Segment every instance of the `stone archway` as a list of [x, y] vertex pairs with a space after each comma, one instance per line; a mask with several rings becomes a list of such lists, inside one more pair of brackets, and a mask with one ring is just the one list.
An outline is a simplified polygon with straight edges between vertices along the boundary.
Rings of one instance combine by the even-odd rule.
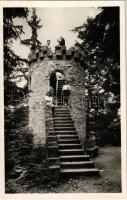
[[[56, 69], [49, 74], [50, 75], [49, 79], [50, 83], [50, 91], [51, 89], [52, 96], [56, 96], [56, 92], [57, 88], [56, 90], [57, 86], [58, 76], [60, 76], [61, 74], [61, 80], [63, 76], [65, 80], [66, 79], [65, 76], [65, 72], [64, 74], [63, 70]], [[59, 75], [58, 74], [59, 72]], [[60, 77], [59, 78], [60, 80]]]

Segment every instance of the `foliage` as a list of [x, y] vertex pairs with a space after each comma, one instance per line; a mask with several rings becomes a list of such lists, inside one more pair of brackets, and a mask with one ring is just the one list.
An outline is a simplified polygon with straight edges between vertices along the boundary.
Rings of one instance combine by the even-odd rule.
[[28, 107], [21, 106], [15, 108], [13, 112], [6, 110], [5, 115], [6, 122], [5, 131], [5, 155], [6, 159], [5, 161], [6, 181], [7, 181], [12, 178], [12, 179], [16, 179], [21, 175], [17, 172], [17, 168], [23, 169], [21, 173], [24, 171], [26, 171], [22, 178], [21, 182], [22, 181], [29, 184], [30, 184], [31, 181], [33, 184], [41, 184], [49, 180], [49, 177], [47, 169], [46, 154], [46, 149], [43, 147], [34, 148], [33, 143], [33, 136], [31, 131], [29, 130], [28, 125]]
[[[18, 88], [16, 85], [12, 84], [11, 79], [11, 75], [16, 68], [20, 63], [22, 61], [26, 61], [25, 59], [21, 59], [20, 57], [16, 55], [12, 49], [12, 45], [14, 40], [20, 39], [21, 34], [23, 34], [23, 26], [21, 25], [14, 25], [14, 24], [13, 20], [18, 17], [19, 18], [26, 18], [28, 14], [28, 9], [24, 8], [4, 8], [3, 12], [4, 14], [3, 24], [4, 32], [4, 81], [5, 92], [4, 94], [5, 100], [5, 104], [7, 105], [13, 102], [14, 97], [16, 89], [16, 86], [18, 90]], [[15, 97], [18, 98], [18, 97], [19, 96]]]
[[[85, 83], [88, 95], [89, 101], [92, 101], [91, 96], [95, 94], [101, 93], [103, 97], [107, 97], [109, 100], [113, 95], [113, 100], [108, 102], [107, 103], [104, 109], [99, 107], [97, 111], [99, 114], [99, 110], [103, 110], [100, 115], [104, 112], [110, 119], [107, 128], [107, 132], [109, 131], [108, 126], [111, 126], [111, 124], [114, 124], [114, 119], [118, 119], [118, 110], [120, 106], [120, 48], [120, 41], [119, 36], [120, 38], [119, 27], [119, 7], [104, 7], [99, 9], [99, 13], [93, 18], [88, 18], [81, 26], [73, 28], [73, 31], [78, 33], [78, 37], [82, 42], [80, 43], [76, 41], [76, 45], [80, 47], [84, 51], [85, 55], [84, 70], [85, 68], [86, 79]], [[118, 120], [117, 126], [119, 130], [120, 124], [120, 120]], [[105, 130], [105, 126], [103, 126], [103, 131]], [[100, 120], [104, 120], [103, 116]]]
[[29, 46], [30, 46], [31, 50], [35, 50], [36, 47], [41, 47], [41, 43], [38, 39], [37, 30], [41, 28], [43, 26], [41, 25], [40, 24], [41, 19], [38, 19], [37, 15], [36, 14], [36, 10], [37, 9], [33, 8], [33, 12], [30, 20], [27, 20], [29, 26], [31, 27], [32, 31], [32, 35], [30, 39], [22, 40], [21, 43], [26, 45]]
[[5, 110], [5, 147], [6, 167], [6, 178], [8, 179], [11, 175], [13, 171], [15, 166], [20, 165], [24, 165], [24, 163], [27, 163], [28, 155], [29, 155], [32, 148], [32, 136], [30, 132], [25, 128], [27, 126], [28, 122], [28, 118], [27, 113], [28, 113], [28, 109], [26, 106], [25, 108], [21, 107], [22, 108], [15, 109], [13, 113], [9, 110]]
[[28, 88], [27, 84], [24, 88], [19, 88], [16, 84], [16, 83], [11, 82], [13, 81], [8, 81], [6, 84], [5, 91], [4, 89], [5, 94], [5, 98], [4, 101], [5, 105], [11, 104], [10, 105], [16, 104], [20, 102], [27, 96], [28, 92]]

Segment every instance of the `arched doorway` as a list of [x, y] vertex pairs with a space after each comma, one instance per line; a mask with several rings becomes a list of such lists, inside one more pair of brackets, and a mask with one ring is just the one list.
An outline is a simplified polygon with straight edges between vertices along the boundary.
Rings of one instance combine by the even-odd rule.
[[53, 97], [55, 104], [58, 105], [60, 104], [61, 106], [61, 102], [62, 86], [64, 85], [65, 81], [65, 77], [64, 73], [60, 70], [55, 70], [55, 71], [51, 73], [50, 78], [50, 90], [51, 94]]

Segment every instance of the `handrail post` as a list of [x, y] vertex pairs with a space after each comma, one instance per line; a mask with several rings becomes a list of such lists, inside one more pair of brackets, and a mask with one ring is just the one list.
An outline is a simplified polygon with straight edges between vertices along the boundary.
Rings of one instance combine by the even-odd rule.
[[56, 107], [57, 105], [58, 101], [57, 103], [57, 98], [58, 86], [58, 80], [57, 78], [56, 89]]

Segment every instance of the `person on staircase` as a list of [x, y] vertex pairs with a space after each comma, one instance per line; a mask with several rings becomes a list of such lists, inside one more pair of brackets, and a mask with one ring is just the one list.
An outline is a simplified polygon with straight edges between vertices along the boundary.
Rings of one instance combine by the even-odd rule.
[[49, 90], [46, 94], [45, 99], [45, 105], [51, 107], [52, 109], [52, 115], [54, 116], [55, 109], [55, 105], [53, 99], [53, 98], [50, 91]]
[[67, 106], [69, 105], [69, 101], [70, 91], [70, 86], [66, 80], [65, 83], [63, 86], [62, 90], [63, 102], [64, 105]]

